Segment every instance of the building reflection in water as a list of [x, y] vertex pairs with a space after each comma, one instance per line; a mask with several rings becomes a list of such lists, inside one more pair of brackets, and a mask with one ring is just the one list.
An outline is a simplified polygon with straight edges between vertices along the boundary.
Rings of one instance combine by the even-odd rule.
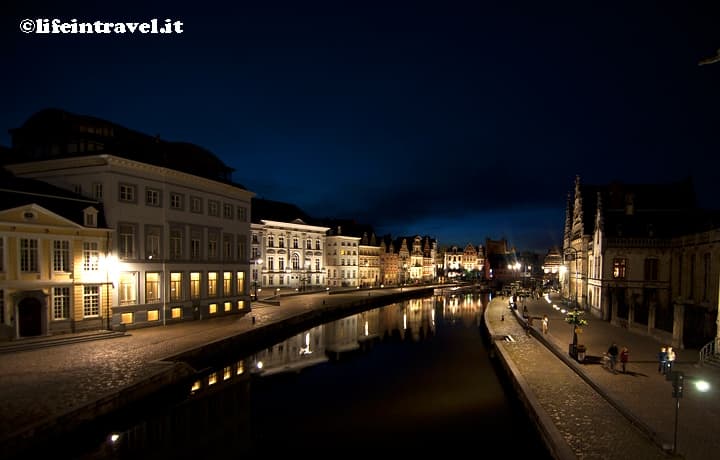
[[[305, 368], [341, 358], [343, 354], [369, 350], [377, 341], [390, 340], [419, 342], [430, 338], [436, 334], [437, 320], [450, 327], [456, 324], [471, 326], [480, 324], [481, 314], [489, 299], [461, 293], [451, 295], [412, 299], [359, 313], [311, 328], [248, 356], [238, 357], [218, 366], [209, 367], [190, 382], [179, 399], [159, 417], [144, 415], [145, 419], [123, 432], [116, 431], [108, 436], [114, 454], [125, 453], [119, 457], [138, 454], [179, 449], [190, 433], [210, 440], [220, 435], [225, 441], [230, 431], [237, 452], [242, 451], [247, 438], [247, 428], [250, 422], [247, 412], [250, 399], [250, 383], [253, 377], [260, 378], [291, 372], [299, 372]], [[215, 427], [211, 433], [202, 433], [201, 427]], [[220, 420], [226, 420], [230, 425], [222, 430]]]

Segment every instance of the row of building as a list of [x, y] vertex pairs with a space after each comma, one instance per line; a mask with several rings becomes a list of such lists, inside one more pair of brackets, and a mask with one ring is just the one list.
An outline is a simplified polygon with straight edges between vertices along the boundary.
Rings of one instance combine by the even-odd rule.
[[[10, 130], [13, 145], [0, 151], [3, 164], [0, 215], [0, 337], [13, 338], [91, 330], [141, 327], [248, 312], [252, 298], [262, 291], [357, 288], [433, 282], [444, 274], [446, 265], [453, 265], [455, 275], [461, 268], [452, 252], [443, 261], [436, 238], [417, 235], [397, 237], [375, 235], [371, 227], [344, 220], [317, 220], [292, 204], [262, 199], [232, 179], [233, 170], [207, 150], [189, 143], [165, 141], [98, 118], [48, 108], [31, 116], [20, 128]], [[482, 253], [463, 260], [464, 266], [482, 267]]]
[[718, 291], [720, 287], [720, 229], [718, 212], [698, 209], [690, 180], [667, 184], [583, 184], [578, 177], [568, 198], [562, 248], [549, 248], [547, 255], [519, 254], [503, 240], [485, 240], [485, 245], [441, 248], [436, 238], [426, 235], [376, 235], [372, 228], [349, 220], [314, 219], [292, 204], [262, 199], [231, 178], [235, 171], [207, 150], [192, 144], [162, 140], [105, 120], [50, 108], [32, 115], [21, 127], [11, 130], [12, 146], [0, 149], [3, 164], [0, 215], [0, 337], [12, 338], [105, 328], [134, 328], [248, 312], [252, 298], [262, 291], [363, 288], [437, 282], [469, 277], [488, 284], [537, 280], [558, 285], [571, 304], [600, 319], [653, 336], [676, 347], [708, 345], [718, 350]]

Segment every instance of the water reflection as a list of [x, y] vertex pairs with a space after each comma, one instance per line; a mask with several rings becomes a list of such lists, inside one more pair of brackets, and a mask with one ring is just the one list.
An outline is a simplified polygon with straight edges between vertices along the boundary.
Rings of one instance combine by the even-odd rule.
[[[366, 311], [310, 328], [266, 348], [207, 369], [185, 387], [181, 398], [155, 411], [146, 410], [126, 428], [114, 431], [115, 441], [98, 458], [186, 458], [194, 454], [204, 458], [215, 455], [265, 452], [287, 446], [321, 449], [339, 443], [356, 446], [358, 441], [371, 446], [383, 440], [400, 439], [412, 443], [432, 436], [439, 441], [481, 436], [486, 439], [500, 440], [506, 435], [504, 427], [511, 423], [519, 435], [527, 436], [528, 421], [518, 420], [484, 350], [477, 326], [488, 301], [487, 296], [456, 294], [409, 300]], [[538, 450], [536, 458], [543, 459], [542, 447], [525, 440]], [[302, 424], [293, 423], [301, 413]]]
[[326, 362], [330, 359], [340, 359], [344, 353], [371, 348], [373, 342], [389, 338], [419, 342], [435, 335], [437, 310], [448, 325], [460, 323], [466, 326], [480, 325], [482, 311], [487, 304], [487, 297], [465, 293], [412, 299], [369, 310], [311, 328], [249, 356], [208, 371], [200, 378], [193, 382], [189, 393], [194, 394], [217, 383], [242, 375], [247, 367], [254, 376], [269, 376], [285, 372], [298, 372], [305, 368]]

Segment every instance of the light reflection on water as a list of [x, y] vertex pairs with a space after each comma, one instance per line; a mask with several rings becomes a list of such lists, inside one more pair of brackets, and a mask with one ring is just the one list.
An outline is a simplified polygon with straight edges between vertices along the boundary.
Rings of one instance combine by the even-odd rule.
[[[155, 413], [144, 414], [144, 419], [121, 431], [114, 432], [119, 438], [100, 449], [104, 458], [184, 458], [190, 454], [257, 453], [273, 448], [279, 452], [289, 443], [295, 451], [349, 442], [367, 445], [369, 440], [379, 442], [386, 437], [464, 436], [482, 429], [500, 430], [500, 434], [489, 433], [490, 438], [503, 434], [503, 421], [527, 431], [531, 425], [525, 420], [517, 422], [518, 414], [488, 358], [479, 331], [483, 311], [489, 300], [487, 295], [458, 294], [409, 300], [369, 310], [313, 327], [247, 356], [240, 356], [206, 370], [185, 388], [185, 399]], [[544, 459], [540, 440], [534, 440], [535, 457]], [[438, 418], [448, 427], [438, 431]], [[493, 419], [489, 427], [482, 426], [491, 415]], [[325, 432], [325, 436], [315, 436], [318, 429]], [[461, 423], [467, 417], [472, 423]]]

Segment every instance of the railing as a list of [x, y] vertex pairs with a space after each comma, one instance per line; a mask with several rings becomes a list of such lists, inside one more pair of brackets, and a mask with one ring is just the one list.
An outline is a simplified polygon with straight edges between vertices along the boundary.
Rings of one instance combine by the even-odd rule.
[[699, 352], [699, 364], [702, 365], [707, 358], [716, 355], [720, 349], [720, 337], [717, 337], [702, 347]]

